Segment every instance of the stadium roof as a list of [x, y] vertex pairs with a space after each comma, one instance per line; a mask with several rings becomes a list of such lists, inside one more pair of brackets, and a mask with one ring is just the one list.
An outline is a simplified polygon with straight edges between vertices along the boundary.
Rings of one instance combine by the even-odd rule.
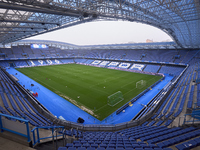
[[29, 37], [41, 34], [63, 28], [95, 20], [127, 20], [133, 22], [139, 22], [151, 25], [161, 29], [169, 35], [170, 35], [179, 48], [200, 48], [200, 0], [172, 0], [174, 1], [166, 0], [106, 0], [108, 1], [100, 0], [70, 0], [72, 1], [64, 0], [0, 0], [0, 43], [3, 44], [9, 43]]

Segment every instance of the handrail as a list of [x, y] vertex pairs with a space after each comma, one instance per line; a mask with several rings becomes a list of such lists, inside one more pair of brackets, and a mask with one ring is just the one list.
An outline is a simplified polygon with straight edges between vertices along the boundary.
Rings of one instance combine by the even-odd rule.
[[[29, 140], [26, 141], [30, 142], [31, 140], [29, 130], [29, 123], [28, 125], [29, 121], [30, 120], [27, 120], [20, 118], [12, 116], [5, 114], [0, 113], [0, 132], [1, 132], [5, 131], [3, 130], [11, 132], [18, 135], [25, 137]], [[6, 117], [7, 118], [18, 120], [18, 121], [23, 122], [26, 124], [26, 130], [27, 134], [25, 134], [12, 130], [5, 127], [3, 127], [2, 120], [2, 116]]]
[[[64, 126], [46, 126], [42, 127], [36, 127], [33, 129], [31, 131], [33, 135], [33, 146], [37, 144], [38, 143], [40, 143], [40, 140], [51, 138], [55, 139], [54, 138], [54, 134], [53, 136], [54, 132], [54, 129], [61, 128], [64, 130]], [[52, 131], [52, 136], [47, 137], [43, 137], [41, 138], [39, 134], [39, 129], [51, 129]], [[36, 135], [35, 137], [35, 129], [36, 131], [37, 136]], [[58, 136], [62, 136], [64, 135], [60, 135]], [[36, 137], [38, 138], [37, 139], [36, 141]]]
[[[54, 130], [52, 134], [52, 136], [53, 148], [54, 148], [56, 149], [57, 150], [57, 134], [57, 130]], [[54, 139], [55, 136], [54, 135], [56, 132], [56, 148], [55, 148]]]
[[[192, 122], [194, 124], [195, 121], [200, 121], [200, 119], [199, 119], [195, 117], [200, 117], [199, 113], [197, 116], [197, 114], [191, 115], [193, 114], [184, 114], [184, 120], [183, 124], [187, 123], [185, 122]], [[189, 121], [186, 121], [186, 116], [188, 115], [192, 116], [193, 120], [192, 118], [192, 121], [188, 120]]]
[[64, 137], [63, 140], [63, 145], [67, 144], [66, 143], [66, 129], [63, 129], [62, 133]]

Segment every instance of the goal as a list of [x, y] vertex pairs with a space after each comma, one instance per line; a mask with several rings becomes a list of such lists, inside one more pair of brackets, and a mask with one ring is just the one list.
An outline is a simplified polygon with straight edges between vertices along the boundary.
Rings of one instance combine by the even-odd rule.
[[141, 89], [146, 86], [146, 81], [145, 80], [141, 80], [137, 82], [136, 83], [136, 88]]
[[108, 95], [107, 102], [108, 105], [113, 107], [114, 106], [123, 100], [124, 100], [123, 95], [121, 91], [119, 91], [115, 93], [109, 96]]

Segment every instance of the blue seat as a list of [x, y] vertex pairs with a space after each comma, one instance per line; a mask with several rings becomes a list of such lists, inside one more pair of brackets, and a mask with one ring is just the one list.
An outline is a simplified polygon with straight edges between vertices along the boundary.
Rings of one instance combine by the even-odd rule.
[[115, 148], [106, 148], [106, 150], [115, 150]]
[[76, 148], [74, 147], [69, 147], [68, 150], [76, 150]]
[[175, 139], [173, 138], [171, 139], [168, 140], [168, 141], [170, 145], [173, 145], [177, 143]]
[[58, 150], [67, 150], [67, 148], [65, 147], [59, 147]]
[[152, 144], [153, 142], [156, 138], [155, 139], [147, 140], [148, 145], [149, 144]]
[[144, 148], [150, 148], [150, 146], [149, 146], [145, 143], [140, 143], [140, 146]]
[[72, 147], [73, 147], [73, 144], [71, 143], [67, 143], [66, 146], [67, 148]]
[[161, 149], [163, 147], [163, 143], [161, 142], [156, 144], [158, 145], [156, 146], [159, 146]]
[[100, 149], [101, 147], [105, 149], [107, 146], [106, 144], [101, 144], [99, 145]]
[[73, 147], [77, 147], [76, 148], [83, 146], [79, 143], [77, 143], [73, 145], [75, 146]]
[[168, 141], [164, 141], [163, 144], [163, 148], [166, 147], [170, 146], [170, 142]]
[[98, 144], [91, 144], [91, 147], [98, 148]]
[[108, 143], [112, 144], [116, 144], [116, 141], [111, 141]]
[[173, 138], [175, 142], [175, 143], [179, 143], [183, 141], [178, 137], [174, 138]]
[[129, 148], [133, 148], [132, 145], [133, 144], [124, 144], [125, 149]]
[[87, 142], [90, 144], [94, 144], [94, 141], [91, 140]]
[[124, 148], [124, 144], [116, 144], [116, 148]]
[[121, 140], [119, 140], [115, 143], [118, 144], [122, 144], [125, 143]]
[[154, 139], [152, 143], [156, 143], [161, 141], [165, 138], [162, 137], [158, 137]]
[[107, 146], [107, 150], [109, 148], [115, 148], [117, 146], [114, 144], [108, 144]]
[[145, 150], [142, 148], [135, 148], [135, 150]]
[[149, 144], [147, 145], [151, 147], [149, 148], [158, 148], [158, 146], [154, 144]]
[[80, 143], [83, 144], [88, 142], [84, 140], [81, 140]]
[[108, 144], [110, 142], [108, 141], [102, 141], [103, 144]]
[[90, 147], [90, 144], [86, 143], [82, 144], [82, 147], [86, 147], [86, 148]]
[[87, 150], [95, 150], [95, 148], [93, 147], [88, 147]]
[[155, 150], [152, 148], [144, 148], [144, 150]]
[[199, 146], [200, 144], [200, 137], [193, 139], [197, 142], [197, 146]]
[[134, 150], [134, 148], [126, 148], [126, 150]]
[[101, 144], [101, 141], [95, 141], [95, 144], [99, 144], [97, 145]]
[[97, 148], [97, 150], [105, 150], [105, 148], [104, 147], [101, 147]]
[[131, 140], [130, 142], [133, 144], [138, 144], [136, 140]]
[[78, 147], [77, 150], [86, 150], [86, 148], [84, 147]]
[[185, 141], [187, 138], [183, 135], [182, 135], [178, 137], [182, 140], [180, 141]]
[[132, 144], [132, 147], [135, 148], [141, 148], [143, 147], [138, 144]]
[[73, 144], [80, 143], [80, 141], [73, 141]]
[[177, 148], [181, 150], [190, 149], [195, 147], [198, 146], [197, 142], [195, 140], [192, 140], [185, 142], [176, 146]]
[[175, 146], [178, 150], [185, 150], [189, 148], [187, 148], [182, 144], [179, 144]]
[[117, 146], [116, 150], [124, 150], [124, 148], [118, 148]]

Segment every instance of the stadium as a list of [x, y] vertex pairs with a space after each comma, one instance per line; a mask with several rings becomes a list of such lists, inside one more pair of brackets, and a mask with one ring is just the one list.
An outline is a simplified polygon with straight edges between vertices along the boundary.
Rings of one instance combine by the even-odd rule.
[[[192, 1], [162, 1], [158, 0], [152, 1], [141, 0], [135, 1], [77, 1], [43, 0], [2, 0], [0, 4], [1, 19], [0, 26], [0, 125], [0, 150], [7, 149], [68, 150], [183, 150], [190, 149], [197, 150], [200, 146], [200, 44], [200, 2], [196, 0]], [[31, 40], [27, 38], [96, 20], [100, 21], [111, 20], [121, 20], [146, 24], [160, 29], [171, 37], [173, 41], [169, 42], [135, 43], [119, 44], [87, 45], [83, 46], [62, 42], [47, 40]]]

